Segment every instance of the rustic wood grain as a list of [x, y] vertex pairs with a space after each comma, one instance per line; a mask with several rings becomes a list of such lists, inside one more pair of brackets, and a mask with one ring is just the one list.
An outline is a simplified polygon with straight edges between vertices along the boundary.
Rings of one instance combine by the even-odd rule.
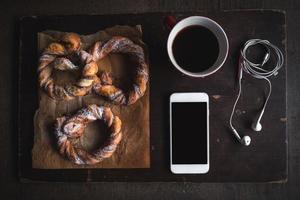
[[[286, 43], [285, 38], [285, 13], [276, 11], [234, 11], [228, 12], [209, 13], [209, 12], [172, 13], [178, 20], [191, 15], [204, 15], [212, 18], [222, 25], [228, 36], [230, 49], [228, 58], [223, 67], [216, 73], [204, 79], [191, 78], [180, 73], [169, 62], [165, 49], [168, 32], [162, 23], [164, 18], [170, 14], [160, 13], [128, 15], [100, 15], [78, 16], [28, 17], [22, 19], [21, 29], [20, 98], [20, 130], [19, 134], [20, 148], [20, 174], [21, 180], [64, 181], [157, 181], [236, 182], [287, 182], [287, 158], [286, 121], [279, 120], [286, 117], [286, 70], [284, 66], [278, 76], [274, 78], [272, 98], [269, 103], [262, 121], [264, 128], [260, 134], [256, 134], [249, 128], [252, 120], [257, 114], [264, 101], [265, 83], [245, 75], [243, 87], [244, 91], [233, 122], [238, 130], [252, 137], [252, 145], [248, 148], [241, 146], [234, 138], [228, 127], [228, 119], [237, 91], [236, 83], [237, 69], [237, 59], [239, 50], [245, 41], [254, 36], [260, 38], [267, 38], [285, 52]], [[35, 73], [34, 68], [26, 67], [34, 65], [37, 59], [35, 54], [27, 55], [27, 52], [35, 51], [36, 33], [45, 29], [52, 29], [66, 31], [74, 31], [84, 34], [108, 27], [115, 24], [124, 24], [128, 25], [139, 24], [143, 26], [144, 35], [143, 39], [148, 45], [151, 65], [150, 74], [151, 78], [150, 83], [152, 91], [150, 99], [151, 105], [151, 168], [146, 170], [140, 169], [128, 170], [124, 169], [112, 170], [78, 170], [74, 171], [62, 170], [42, 170], [32, 169], [28, 161], [31, 157], [28, 150], [32, 143], [32, 122], [30, 117], [35, 111], [36, 104], [28, 99], [35, 99], [34, 83]], [[210, 95], [220, 95], [218, 99], [212, 98], [210, 108], [210, 155], [211, 165], [209, 173], [204, 175], [173, 175], [169, 169], [169, 119], [168, 100], [171, 93], [183, 91], [187, 92], [204, 91]], [[266, 29], [266, 21], [271, 23]], [[78, 28], [77, 23], [83, 24]], [[196, 156], [196, 152], [190, 152]], [[266, 166], [262, 163], [270, 163]], [[275, 152], [273, 146], [277, 147]], [[247, 26], [243, 25], [247, 21]]]
[[300, 140], [299, 136], [300, 124], [300, 103], [299, 89], [300, 85], [299, 50], [300, 42], [299, 38], [300, 32], [300, 6], [298, 1], [292, 0], [285, 1], [263, 0], [264, 6], [256, 0], [247, 1], [247, 7], [243, 6], [246, 0], [234, 0], [239, 4], [228, 1], [216, 0], [212, 1], [204, 0], [192, 0], [189, 6], [184, 7], [185, 11], [204, 10], [209, 11], [228, 9], [285, 9], [287, 13], [288, 55], [288, 78], [287, 82], [288, 96], [288, 108], [289, 162], [289, 181], [285, 184], [236, 184], [232, 183], [218, 184], [166, 183], [109, 183], [85, 184], [55, 183], [33, 184], [20, 184], [17, 179], [17, 151], [16, 147], [17, 128], [16, 124], [17, 84], [17, 62], [16, 55], [18, 51], [18, 18], [23, 15], [56, 14], [87, 14], [92, 13], [101, 14], [166, 11], [183, 11], [184, 0], [173, 0], [161, 1], [157, 0], [129, 1], [116, 0], [104, 1], [93, 0], [88, 3], [84, 1], [74, 1], [71, 6], [68, 0], [54, 0], [48, 3], [35, 0], [20, 2], [8, 0], [1, 1], [0, 12], [0, 45], [0, 55], [1, 63], [0, 72], [1, 76], [0, 83], [0, 97], [1, 116], [0, 125], [1, 129], [0, 146], [0, 154], [2, 159], [0, 163], [0, 171], [1, 195], [7, 199], [94, 199], [98, 198], [113, 199], [227, 199], [299, 199], [300, 193], [299, 189], [300, 183]]

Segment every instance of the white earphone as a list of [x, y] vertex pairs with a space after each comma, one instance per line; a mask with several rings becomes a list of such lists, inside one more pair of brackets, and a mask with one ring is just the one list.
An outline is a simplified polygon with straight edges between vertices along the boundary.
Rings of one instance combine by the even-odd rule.
[[262, 130], [262, 126], [260, 122], [260, 121], [262, 117], [264, 112], [264, 108], [263, 108], [260, 114], [254, 119], [252, 124], [251, 126], [252, 130], [258, 132]]
[[[232, 124], [232, 120], [236, 106], [238, 102], [241, 95], [242, 87], [242, 83], [243, 71], [255, 78], [262, 79], [266, 80], [269, 86], [269, 92], [263, 107], [261, 111], [253, 121], [251, 126], [252, 130], [258, 132], [262, 130], [262, 126], [260, 122], [264, 113], [266, 106], [271, 94], [272, 88], [272, 84], [268, 78], [271, 76], [276, 76], [278, 73], [278, 71], [282, 66], [284, 62], [284, 58], [282, 53], [277, 47], [272, 44], [267, 40], [255, 39], [251, 39], [246, 42], [240, 53], [239, 64], [239, 76], [238, 80], [239, 86], [239, 91], [231, 113], [229, 123], [233, 133], [240, 143], [246, 146], [249, 146], [251, 142], [251, 138], [246, 135], [241, 137], [233, 126]], [[257, 44], [263, 45], [267, 49], [267, 53], [265, 55], [262, 63], [258, 64], [252, 62], [248, 60], [246, 56], [247, 50], [250, 46], [258, 45]], [[262, 67], [267, 63], [270, 58], [271, 52], [274, 52], [276, 56], [277, 62], [275, 66], [272, 70], [263, 69]]]

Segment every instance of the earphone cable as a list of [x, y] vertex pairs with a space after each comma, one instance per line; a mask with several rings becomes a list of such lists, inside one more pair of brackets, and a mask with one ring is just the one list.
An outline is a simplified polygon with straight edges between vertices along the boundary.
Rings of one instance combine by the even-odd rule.
[[[245, 72], [255, 78], [259, 79], [263, 79], [268, 82], [269, 88], [269, 92], [263, 107], [262, 112], [263, 113], [265, 109], [271, 94], [272, 90], [272, 85], [269, 79], [267, 79], [271, 76], [275, 76], [278, 74], [278, 70], [282, 67], [284, 62], [284, 58], [282, 53], [279, 49], [279, 48], [274, 45], [267, 40], [255, 39], [251, 39], [246, 42], [243, 48], [240, 53], [239, 62], [239, 89], [237, 97], [233, 106], [233, 108], [230, 117], [229, 123], [231, 128], [234, 129], [233, 125], [232, 124], [232, 120], [236, 106], [240, 98], [242, 90], [242, 80], [243, 72]], [[263, 62], [260, 64], [255, 63], [251, 62], [246, 56], [247, 50], [250, 46], [258, 45], [256, 44], [260, 44], [264, 46], [267, 50], [268, 51], [264, 58]], [[276, 56], [277, 61], [276, 64], [273, 69], [269, 70], [261, 68], [263, 67], [265, 63], [267, 63], [270, 58], [271, 51], [272, 52], [274, 52]]]

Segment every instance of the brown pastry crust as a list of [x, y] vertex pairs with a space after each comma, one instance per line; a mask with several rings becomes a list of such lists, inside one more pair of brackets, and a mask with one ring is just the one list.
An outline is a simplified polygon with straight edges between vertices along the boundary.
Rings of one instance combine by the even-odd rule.
[[[113, 154], [122, 138], [122, 134], [121, 129], [122, 123], [118, 116], [114, 116], [110, 108], [108, 107], [94, 105], [90, 105], [80, 110], [74, 115], [70, 117], [64, 116], [56, 119], [55, 129], [54, 133], [56, 137], [58, 149], [60, 154], [76, 164], [81, 165], [85, 164], [90, 165], [100, 162], [104, 159], [109, 157]], [[109, 138], [105, 141], [103, 145], [96, 150], [90, 153], [80, 147], [76, 147], [72, 144], [71, 139], [80, 137], [84, 134], [84, 130], [87, 124], [96, 120], [103, 120], [110, 130], [110, 134]]]
[[[84, 50], [81, 50], [81, 42], [80, 38], [77, 34], [73, 33], [67, 33], [62, 36], [60, 41], [49, 44], [40, 57], [39, 62], [38, 70], [39, 78], [38, 78], [40, 86], [47, 92], [49, 96], [56, 100], [68, 100], [72, 99], [77, 96], [83, 96], [90, 92], [94, 82], [97, 78], [96, 74], [98, 70], [98, 67], [95, 61], [93, 61], [92, 56]], [[76, 84], [72, 85], [61, 86], [56, 84], [52, 76], [53, 71], [54, 69], [63, 71], [66, 70], [80, 70], [82, 71], [80, 79], [78, 80]], [[72, 61], [75, 57], [79, 60], [80, 66], [74, 65]], [[82, 69], [81, 64], [83, 67]]]
[[68, 34], [64, 34], [61, 40], [62, 40], [62, 41], [65, 45], [68, 51], [71, 52], [75, 52], [79, 50], [81, 46], [81, 40], [79, 36], [75, 33], [66, 33]]
[[109, 40], [105, 43], [97, 42], [93, 45], [90, 51], [94, 61], [97, 61], [105, 57], [111, 53], [116, 53], [127, 54], [132, 60], [136, 66], [136, 71], [135, 76], [132, 87], [129, 92], [129, 94], [125, 94], [121, 89], [113, 85], [111, 74], [106, 72], [102, 72], [99, 78], [99, 81], [95, 83], [93, 88], [95, 93], [105, 97], [117, 104], [122, 104], [129, 105], [134, 103], [143, 96], [145, 92], [147, 87], [148, 76], [148, 66], [145, 60], [144, 50], [138, 45], [134, 44], [131, 40], [125, 37], [115, 36]]

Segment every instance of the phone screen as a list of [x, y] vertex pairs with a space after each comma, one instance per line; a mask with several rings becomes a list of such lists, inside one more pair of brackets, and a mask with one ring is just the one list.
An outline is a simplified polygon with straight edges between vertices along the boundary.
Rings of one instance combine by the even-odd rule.
[[171, 122], [172, 130], [172, 164], [207, 164], [207, 102], [172, 102], [172, 118]]

